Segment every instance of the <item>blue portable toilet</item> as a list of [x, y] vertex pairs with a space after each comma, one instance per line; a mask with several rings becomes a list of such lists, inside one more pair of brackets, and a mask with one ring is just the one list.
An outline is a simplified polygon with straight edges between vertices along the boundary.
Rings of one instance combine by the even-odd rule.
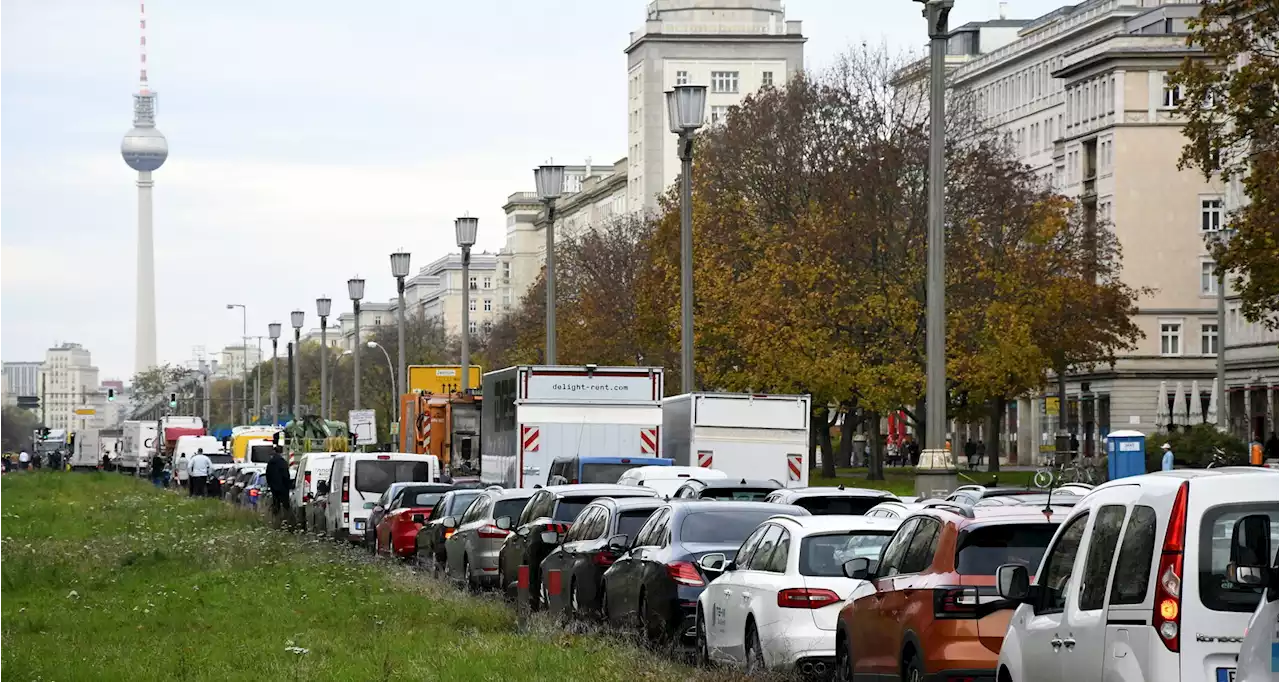
[[1139, 431], [1129, 430], [1112, 431], [1107, 437], [1108, 473], [1110, 480], [1133, 476], [1146, 474], [1145, 451], [1145, 435]]

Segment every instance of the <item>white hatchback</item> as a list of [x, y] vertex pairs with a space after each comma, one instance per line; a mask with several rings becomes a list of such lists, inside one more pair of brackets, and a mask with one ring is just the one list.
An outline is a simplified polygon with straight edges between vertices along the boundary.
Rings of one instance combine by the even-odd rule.
[[719, 575], [700, 593], [697, 614], [699, 656], [704, 662], [740, 665], [753, 672], [774, 668], [821, 676], [832, 670], [835, 658], [835, 632], [839, 612], [845, 600], [862, 581], [844, 577], [843, 563], [858, 557], [876, 558], [901, 522], [894, 519], [831, 515], [802, 517], [775, 516], [760, 525], [745, 541], [731, 561], [721, 554], [705, 555], [698, 563], [706, 575]]
[[1262, 595], [1262, 587], [1236, 582], [1235, 566], [1253, 564], [1270, 555], [1280, 523], [1280, 472], [1258, 468], [1233, 467], [1202, 470], [1185, 469], [1120, 479], [1096, 487], [1075, 506], [1050, 543], [1032, 586], [1025, 567], [1007, 565], [997, 571], [1000, 595], [1017, 603], [999, 656], [998, 679], [1014, 682], [1234, 682], [1243, 633]]
[[690, 479], [708, 480], [717, 479], [726, 479], [727, 475], [723, 471], [701, 467], [677, 466], [656, 466], [651, 465], [632, 468], [624, 472], [616, 483], [620, 485], [632, 485], [648, 487], [657, 491], [659, 495], [667, 497], [674, 496], [677, 490]]

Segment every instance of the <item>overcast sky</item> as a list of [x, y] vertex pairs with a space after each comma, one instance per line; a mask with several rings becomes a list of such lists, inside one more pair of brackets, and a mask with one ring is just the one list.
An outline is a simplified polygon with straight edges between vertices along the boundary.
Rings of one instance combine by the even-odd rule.
[[[543, 162], [611, 164], [626, 153], [625, 55], [628, 33], [644, 23], [645, 0], [471, 0], [467, 2], [311, 0], [148, 0], [149, 79], [159, 95], [158, 127], [169, 139], [170, 159], [155, 175], [155, 242], [159, 360], [182, 363], [202, 344], [211, 354], [241, 337], [241, 312], [225, 310], [225, 303], [247, 303], [249, 334], [261, 334], [297, 307], [307, 312], [307, 327], [316, 326], [314, 299], [323, 293], [344, 302], [346, 279], [357, 274], [368, 279], [367, 299], [386, 300], [395, 294], [387, 254], [400, 247], [412, 251], [415, 270], [453, 248], [452, 218], [467, 212], [480, 217], [479, 249], [499, 249], [505, 228], [501, 207], [509, 193], [533, 189], [531, 167]], [[0, 36], [0, 234], [3, 360], [42, 360], [48, 346], [71, 340], [87, 346], [104, 377], [130, 377], [133, 363], [136, 176], [119, 157], [120, 140], [131, 124], [131, 94], [137, 91], [137, 0], [4, 0]], [[926, 37], [919, 5], [908, 0], [788, 0], [786, 18], [803, 21], [806, 67], [819, 70], [854, 43], [884, 41], [894, 50], [922, 50]], [[997, 0], [957, 0], [951, 24], [997, 17]], [[1013, 0], [1009, 18], [1035, 17], [1064, 3], [1053, 0]]]

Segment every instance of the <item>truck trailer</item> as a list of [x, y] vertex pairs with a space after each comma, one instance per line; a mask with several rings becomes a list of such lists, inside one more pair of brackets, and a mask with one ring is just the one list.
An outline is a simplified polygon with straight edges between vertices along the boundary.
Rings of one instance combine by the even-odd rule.
[[150, 466], [150, 460], [156, 451], [158, 435], [158, 422], [154, 420], [128, 420], [123, 423], [123, 441], [121, 453], [117, 463], [120, 468], [136, 472], [139, 467], [146, 469]]
[[447, 471], [454, 475], [470, 475], [478, 470], [481, 438], [480, 419], [482, 401], [480, 396], [460, 393], [440, 393], [420, 392], [416, 391], [401, 396], [400, 452], [435, 455]]
[[811, 400], [809, 395], [761, 395], [714, 393], [690, 393], [667, 398], [662, 401], [662, 446], [664, 456], [674, 459], [676, 465], [712, 468], [722, 471], [730, 478], [773, 479], [788, 487], [807, 487], [809, 474], [805, 455], [808, 451]]
[[587, 456], [630, 457], [640, 460], [661, 457], [660, 431], [662, 422], [663, 370], [658, 367], [606, 367], [586, 366], [516, 366], [490, 372], [483, 375], [483, 397], [481, 413], [481, 482], [509, 487], [529, 488], [547, 484], [551, 463], [557, 458]]

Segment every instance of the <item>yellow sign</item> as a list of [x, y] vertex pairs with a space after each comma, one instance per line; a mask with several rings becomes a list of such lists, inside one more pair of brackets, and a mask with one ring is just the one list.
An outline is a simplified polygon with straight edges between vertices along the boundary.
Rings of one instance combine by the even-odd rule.
[[95, 409], [91, 408], [78, 408], [74, 411], [76, 415], [89, 416], [95, 415], [96, 413]]
[[1059, 412], [1059, 397], [1045, 397], [1045, 412], [1046, 416], [1057, 416]]
[[[461, 366], [426, 365], [407, 367], [408, 379], [408, 393], [417, 392], [437, 394], [444, 394], [462, 391], [461, 382]], [[472, 364], [469, 368], [470, 388], [478, 390], [481, 386], [481, 379], [482, 369], [478, 366]]]

